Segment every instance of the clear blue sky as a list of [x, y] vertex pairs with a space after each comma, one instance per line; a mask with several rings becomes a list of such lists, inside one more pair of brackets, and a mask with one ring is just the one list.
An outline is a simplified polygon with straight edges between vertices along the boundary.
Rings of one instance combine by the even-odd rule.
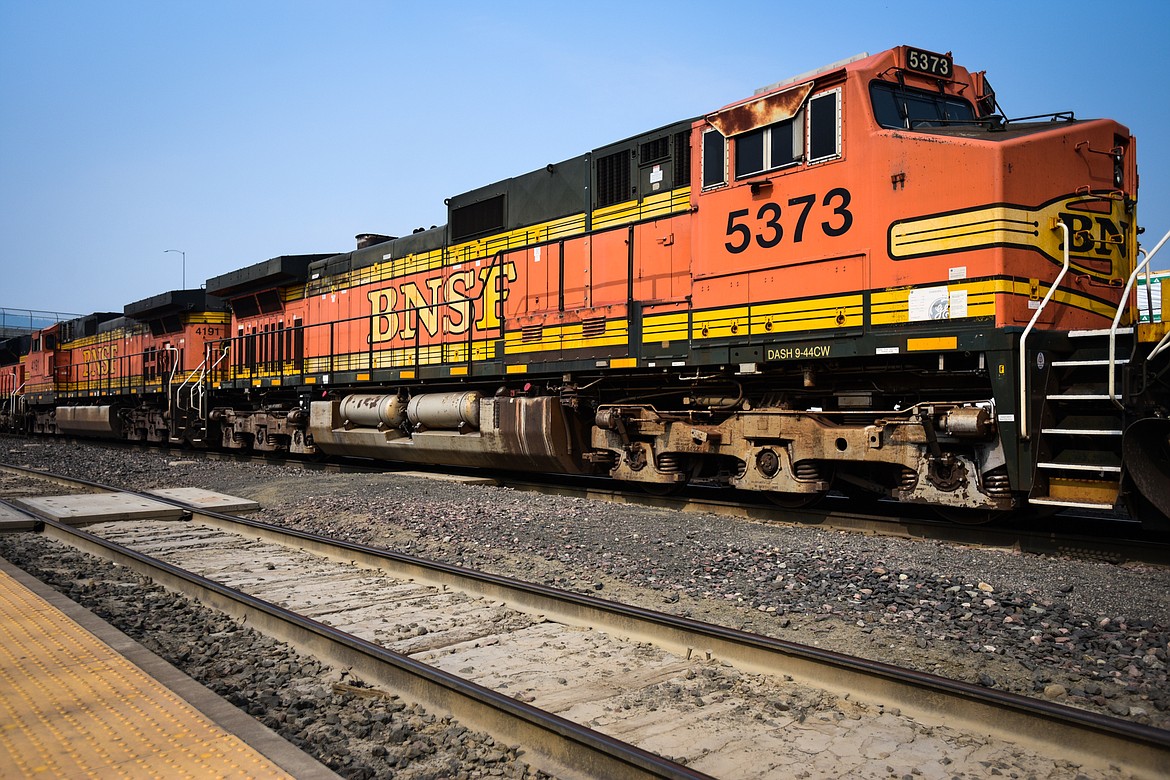
[[1116, 117], [1138, 137], [1141, 180], [1139, 215], [1149, 247], [1170, 227], [1170, 95], [1165, 48], [1170, 16], [1166, 0], [1107, 4], [1084, 2], [786, 2], [489, 2], [229, 1], [0, 0], [0, 306], [76, 312], [120, 311], [125, 304], [180, 286], [181, 256], [164, 250], [185, 250], [187, 286], [280, 254], [348, 251], [357, 232], [398, 234], [445, 221], [444, 198], [748, 96], [755, 88], [851, 55], [905, 44], [953, 53], [960, 64], [987, 71], [1009, 117], [1072, 109], [1078, 117]]

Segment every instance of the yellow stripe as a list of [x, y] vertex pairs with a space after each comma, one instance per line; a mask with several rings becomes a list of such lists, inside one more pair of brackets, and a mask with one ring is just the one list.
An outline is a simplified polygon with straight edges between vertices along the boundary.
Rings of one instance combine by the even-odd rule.
[[[943, 319], [957, 319], [977, 317], [994, 317], [996, 313], [995, 293], [1000, 291], [1003, 280], [985, 280], [978, 282], [968, 282], [957, 284], [924, 285], [919, 287], [894, 290], [875, 291], [871, 293], [871, 324], [876, 325], [898, 324], [910, 322], [910, 298], [913, 290], [925, 290], [938, 289], [941, 298], [944, 294], [949, 302], [955, 293], [962, 292], [966, 295], [966, 317], [947, 317]], [[919, 321], [929, 321], [929, 317], [922, 317]]]
[[618, 358], [610, 360], [610, 367], [615, 368], [631, 368], [637, 366], [637, 359], [632, 357], [628, 358]]
[[203, 324], [222, 325], [230, 323], [231, 319], [231, 315], [227, 312], [211, 311], [205, 312], [193, 312], [185, 315], [185, 321], [189, 324]]
[[[987, 206], [957, 213], [921, 217], [894, 223], [889, 232], [889, 254], [895, 259], [905, 259], [936, 254], [1006, 246], [1038, 250], [1054, 262], [1063, 262], [1063, 233], [1054, 227], [1065, 212], [1079, 211], [1086, 216], [1099, 216], [1083, 211], [1088, 202], [1098, 207], [1108, 203], [1111, 212], [1106, 216], [1119, 230], [1125, 221], [1133, 222], [1125, 213], [1125, 203], [1120, 200], [1095, 196], [1071, 195], [1035, 208], [1005, 205]], [[1072, 256], [1072, 268], [1101, 281], [1117, 280], [1127, 274], [1131, 262], [1122, 255], [1131, 236], [1116, 236], [1117, 242], [1102, 243], [1091, 240], [1091, 253], [1083, 257]], [[1103, 273], [1090, 266], [1081, 265], [1077, 260], [1089, 259], [1096, 263], [1106, 260], [1111, 262], [1111, 273]], [[1107, 248], [1109, 255], [1100, 256], [1098, 250]]]
[[629, 201], [598, 209], [593, 212], [593, 226], [595, 230], [607, 228], [651, 218], [663, 216], [687, 210], [690, 206], [690, 187], [684, 187], [650, 196], [640, 201]]
[[689, 316], [687, 312], [681, 312], [662, 315], [647, 316], [643, 322], [643, 343], [655, 343], [659, 342], [686, 339], [688, 335]]
[[[289, 299], [330, 293], [372, 283], [391, 280], [454, 265], [488, 260], [495, 254], [584, 234], [586, 222], [585, 213], [580, 213], [538, 224], [456, 244], [450, 247], [388, 260], [342, 274], [308, 281], [301, 290], [289, 295]], [[653, 195], [640, 201], [629, 201], [593, 211], [593, 226], [595, 230], [686, 211], [690, 206], [690, 186]]]
[[510, 365], [506, 366], [506, 373], [511, 374], [526, 373], [528, 369], [527, 365], [520, 364], [522, 365]]
[[957, 337], [953, 336], [949, 337], [913, 338], [907, 340], [907, 351], [915, 351], [953, 350], [957, 348]]
[[566, 350], [624, 345], [628, 342], [628, 320], [607, 320], [604, 335], [585, 337], [583, 333], [584, 324], [580, 323], [561, 326], [546, 326], [540, 329], [540, 339], [524, 341], [524, 329], [509, 331], [505, 336], [505, 354], [511, 355], [559, 350]]
[[[691, 338], [696, 339], [750, 335], [766, 335], [770, 333], [828, 329], [839, 327], [858, 327], [864, 323], [863, 295], [834, 296], [818, 299], [794, 301], [696, 312], [693, 316]], [[652, 342], [660, 339], [652, 338], [643, 340]]]
[[[994, 317], [997, 312], [995, 294], [1009, 294], [1040, 300], [1047, 292], [1050, 285], [1042, 283], [1034, 293], [1029, 283], [1025, 281], [997, 279], [967, 283], [943, 285], [928, 285], [916, 288], [904, 288], [896, 290], [876, 291], [871, 294], [871, 324], [878, 325], [899, 324], [909, 322], [909, 300], [912, 289], [946, 288], [948, 296], [955, 291], [967, 291], [967, 318], [978, 317]], [[1080, 309], [1109, 318], [1117, 311], [1113, 305], [1062, 288], [1052, 297], [1056, 303]]]
[[603, 347], [621, 346], [628, 344], [628, 335], [623, 333], [603, 337], [566, 339], [562, 341], [524, 342], [516, 338], [513, 343], [505, 343], [505, 354], [512, 355], [546, 352], [562, 350], [570, 350]]
[[450, 376], [464, 376], [468, 375], [468, 368], [465, 366], [455, 366], [450, 368]]
[[[389, 369], [412, 368], [419, 365], [438, 365], [488, 360], [496, 358], [496, 346], [501, 340], [497, 338], [474, 341], [469, 352], [467, 342], [429, 345], [416, 350], [412, 347], [379, 350], [373, 353], [372, 365], [370, 352], [361, 352], [306, 358], [304, 362], [304, 373], [324, 373], [328, 371], [368, 371], [372, 369]], [[232, 378], [245, 378], [249, 375], [246, 370], [233, 369]]]
[[416, 372], [412, 370], [402, 370], [400, 373], [400, 379], [412, 379], [416, 378]]

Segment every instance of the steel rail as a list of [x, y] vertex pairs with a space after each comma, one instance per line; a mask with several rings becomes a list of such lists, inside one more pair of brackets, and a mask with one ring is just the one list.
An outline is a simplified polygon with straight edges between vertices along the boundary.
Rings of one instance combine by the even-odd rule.
[[499, 483], [512, 489], [673, 510], [686, 513], [701, 512], [776, 525], [862, 533], [884, 536], [939, 541], [958, 544], [1121, 563], [1132, 562], [1156, 565], [1170, 565], [1170, 544], [1140, 535], [1127, 538], [1139, 524], [1135, 522], [1094, 518], [1093, 522], [1108, 527], [1110, 535], [1070, 532], [1042, 518], [1029, 522], [994, 524], [964, 524], [943, 520], [931, 514], [929, 507], [885, 502], [870, 511], [864, 511], [848, 504], [849, 499], [830, 497], [813, 506], [794, 509], [763, 503], [749, 503], [746, 496], [724, 498], [686, 493], [674, 496], [656, 496], [635, 491], [624, 491], [613, 485], [583, 485], [553, 484], [525, 479], [502, 478]]
[[[749, 672], [788, 676], [840, 695], [898, 707], [919, 720], [958, 727], [1094, 766], [1116, 765], [1140, 777], [1170, 777], [1170, 732], [1099, 714], [852, 656], [529, 583], [229, 515], [200, 510], [176, 501], [167, 501], [189, 510], [204, 523], [334, 559], [389, 572], [393, 575], [504, 601], [510, 606], [573, 625], [593, 628], [637, 641], [649, 642], [680, 655], [719, 658]], [[493, 722], [481, 712], [462, 716], [450, 709], [457, 690], [472, 689], [534, 719], [539, 711], [331, 628], [299, 617], [279, 637], [318, 656], [329, 650], [324, 638], [336, 635], [344, 638], [336, 661], [441, 711], [449, 711], [467, 725]], [[268, 633], [267, 624], [276, 619], [254, 605], [258, 600], [193, 575], [202, 593], [197, 597], [225, 611], [245, 617]], [[77, 535], [95, 554], [110, 557], [103, 549], [116, 548], [126, 564], [146, 557], [55, 522], [46, 522], [46, 532], [54, 536]], [[548, 747], [548, 731], [530, 733], [504, 737], [557, 760], [564, 760], [564, 748]], [[406, 677], [407, 667], [414, 674], [435, 674], [444, 686], [442, 695], [427, 694], [416, 677]], [[178, 589], [182, 573], [167, 564], [159, 564], [155, 579]], [[381, 670], [370, 658], [403, 659], [391, 672]], [[699, 776], [668, 761], [663, 769], [691, 774], [649, 776]], [[583, 728], [549, 715], [561, 731]], [[114, 489], [77, 479], [86, 487]], [[492, 727], [475, 725], [494, 734]]]
[[[462, 473], [518, 490], [687, 512], [702, 512], [769, 524], [855, 532], [899, 538], [920, 539], [1046, 555], [1056, 555], [1120, 564], [1128, 562], [1161, 566], [1170, 566], [1170, 536], [1136, 532], [1141, 523], [1117, 519], [1091, 518], [1091, 522], [1103, 527], [1104, 532], [1078, 531], [1076, 523], [1061, 522], [1058, 526], [1043, 518], [1023, 518], [998, 524], [963, 524], [939, 519], [927, 506], [884, 501], [872, 510], [849, 505], [849, 499], [830, 496], [812, 507], [786, 508], [762, 501], [753, 502], [751, 494], [722, 497], [701, 495], [704, 491], [715, 493], [719, 488], [688, 489], [677, 495], [656, 495], [626, 488], [607, 477], [563, 477], [556, 481], [536, 479], [530, 474], [479, 473], [473, 470]], [[290, 459], [278, 461], [282, 467], [334, 473], [401, 474], [447, 474], [414, 464], [367, 465], [362, 463]], [[253, 454], [197, 451], [183, 453], [187, 457], [229, 462], [250, 461], [271, 465], [271, 458]], [[1067, 511], [1057, 515], [1062, 519], [1086, 520]], [[92, 446], [104, 446], [111, 442], [77, 439]]]
[[241, 620], [259, 632], [285, 642], [314, 657], [353, 672], [357, 677], [426, 707], [432, 712], [448, 714], [470, 729], [486, 732], [503, 743], [523, 745], [530, 763], [556, 776], [591, 778], [671, 778], [677, 780], [710, 780], [710, 776], [425, 664], [289, 610], [55, 520], [45, 520], [44, 535], [126, 567], [166, 587]]

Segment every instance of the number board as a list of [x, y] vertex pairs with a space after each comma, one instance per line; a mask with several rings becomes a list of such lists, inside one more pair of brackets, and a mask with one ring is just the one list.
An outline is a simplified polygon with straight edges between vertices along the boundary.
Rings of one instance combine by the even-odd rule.
[[951, 56], [916, 49], [908, 47], [906, 51], [906, 65], [908, 69], [936, 76], [951, 78], [953, 71], [953, 60]]

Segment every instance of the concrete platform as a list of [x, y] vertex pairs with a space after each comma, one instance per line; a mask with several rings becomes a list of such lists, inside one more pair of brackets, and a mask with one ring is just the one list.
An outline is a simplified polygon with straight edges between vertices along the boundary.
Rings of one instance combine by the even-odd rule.
[[0, 502], [0, 533], [7, 532], [36, 530], [41, 523], [38, 519], [11, 507], [4, 503]]
[[197, 488], [171, 488], [145, 491], [149, 494], [184, 503], [196, 509], [227, 513], [233, 513], [257, 511], [261, 508], [258, 502], [213, 491]]
[[0, 777], [296, 778], [318, 780], [337, 777], [321, 764], [103, 621], [0, 558], [0, 723], [4, 723], [0, 743]]
[[124, 493], [104, 493], [100, 494], [85, 494], [13, 499], [12, 503], [38, 516], [72, 525], [110, 521], [155, 519], [162, 520], [178, 520], [184, 516], [184, 510], [169, 504]]

